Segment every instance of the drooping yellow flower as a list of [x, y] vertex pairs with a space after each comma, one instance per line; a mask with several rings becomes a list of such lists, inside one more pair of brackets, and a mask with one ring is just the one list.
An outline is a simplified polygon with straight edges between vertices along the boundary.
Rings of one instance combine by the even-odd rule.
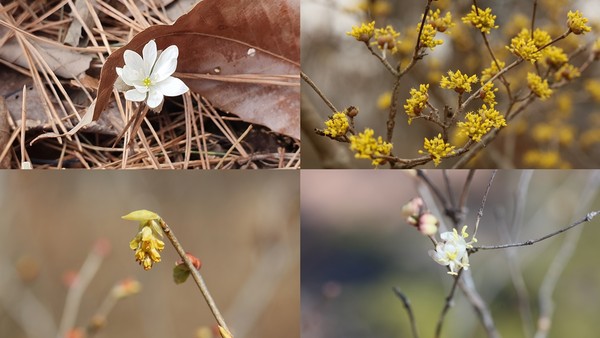
[[449, 155], [454, 154], [454, 150], [455, 146], [452, 146], [444, 141], [441, 134], [437, 134], [439, 135], [430, 140], [425, 137], [424, 144], [424, 150], [419, 150], [419, 154], [427, 154], [433, 159], [435, 167], [441, 163], [441, 159]]
[[569, 11], [567, 15], [568, 16], [567, 25], [572, 32], [577, 35], [583, 34], [591, 31], [591, 27], [586, 25], [589, 19], [585, 18], [578, 10], [574, 12]]
[[160, 253], [164, 248], [164, 242], [158, 238], [162, 236], [162, 229], [159, 223], [163, 221], [156, 213], [146, 210], [138, 210], [122, 217], [123, 219], [130, 220], [139, 221], [139, 230], [134, 239], [130, 241], [130, 248], [135, 251], [135, 257], [137, 262], [146, 270], [152, 269], [153, 263], [161, 261]]
[[478, 8], [474, 5], [471, 6], [471, 12], [461, 19], [465, 23], [470, 24], [484, 33], [489, 34], [492, 28], [496, 29], [500, 26], [495, 25], [495, 21], [496, 15], [493, 15], [490, 8], [486, 8], [485, 10]]

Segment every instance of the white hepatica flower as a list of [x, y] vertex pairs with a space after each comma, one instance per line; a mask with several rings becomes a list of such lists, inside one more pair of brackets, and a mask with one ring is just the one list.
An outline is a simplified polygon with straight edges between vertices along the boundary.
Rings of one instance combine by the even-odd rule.
[[125, 99], [138, 102], [146, 100], [147, 105], [151, 108], [155, 108], [162, 104], [164, 96], [175, 96], [182, 95], [190, 89], [179, 79], [171, 76], [175, 71], [177, 67], [178, 47], [174, 45], [170, 46], [159, 54], [154, 40], [150, 40], [143, 48], [143, 57], [131, 50], [124, 51], [124, 58], [125, 64], [123, 68], [117, 67], [116, 71], [119, 77], [114, 86], [121, 91], [125, 91]]
[[447, 274], [457, 275], [459, 270], [463, 267], [466, 271], [469, 266], [469, 262], [467, 249], [472, 247], [472, 243], [477, 241], [474, 237], [471, 242], [466, 242], [465, 239], [469, 236], [466, 231], [467, 226], [463, 226], [460, 236], [455, 228], [452, 232], [445, 232], [440, 234], [441, 240], [443, 241], [438, 242], [435, 250], [430, 250], [429, 255], [440, 265], [448, 266], [450, 270]]

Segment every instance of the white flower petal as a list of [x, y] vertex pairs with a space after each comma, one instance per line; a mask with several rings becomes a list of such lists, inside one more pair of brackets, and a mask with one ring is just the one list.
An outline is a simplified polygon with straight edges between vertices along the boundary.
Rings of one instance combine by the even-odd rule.
[[135, 89], [141, 93], [148, 93], [146, 92], [150, 91], [150, 88], [142, 84], [143, 85], [137, 85], [137, 84], [133, 87], [135, 87]]
[[151, 40], [144, 46], [143, 51], [144, 71], [146, 74], [144, 75], [149, 75], [155, 63], [157, 56], [157, 48], [156, 44], [154, 40]]
[[160, 82], [172, 75], [175, 71], [177, 67], [178, 47], [175, 45], [170, 46], [160, 54], [152, 71], [152, 75], [151, 77], [154, 82]]
[[144, 65], [144, 62], [141, 56], [135, 52], [131, 50], [126, 50], [124, 53], [124, 57], [125, 65], [124, 69], [127, 70], [127, 68], [138, 71], [143, 69]]
[[156, 90], [160, 91], [163, 95], [168, 96], [178, 96], [186, 93], [189, 89], [182, 80], [174, 77], [170, 77], [158, 83], [154, 86]]
[[146, 93], [142, 93], [135, 89], [130, 89], [132, 90], [128, 90], [125, 94], [125, 97], [127, 100], [139, 102], [140, 101], [144, 101], [146, 98]]
[[160, 91], [156, 90], [152, 87], [148, 93], [147, 105], [151, 108], [155, 108], [161, 104], [163, 100], [163, 95]]

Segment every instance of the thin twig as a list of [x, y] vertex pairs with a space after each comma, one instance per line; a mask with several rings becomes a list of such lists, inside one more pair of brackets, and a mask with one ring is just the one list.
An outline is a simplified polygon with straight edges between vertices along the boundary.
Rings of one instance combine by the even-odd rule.
[[479, 225], [481, 219], [483, 215], [483, 211], [491, 186], [496, 174], [497, 170], [494, 170], [492, 173], [482, 200], [481, 206], [478, 212], [475, 225], [475, 230], [472, 237], [475, 238]]
[[452, 306], [453, 299], [456, 292], [457, 286], [463, 271], [462, 268], [455, 277], [454, 282], [450, 291], [447, 297], [446, 297], [444, 306], [441, 312], [436, 326], [435, 333], [434, 337], [439, 338], [441, 335], [442, 328], [445, 317], [449, 310]]
[[198, 286], [218, 324], [229, 332], [231, 332], [227, 326], [225, 321], [211, 295], [198, 269], [196, 269], [186, 253], [184, 249], [169, 226], [161, 218], [160, 224], [165, 234], [170, 241], [181, 258], [189, 269], [194, 280]]
[[591, 212], [581, 219], [563, 228], [548, 234], [537, 239], [530, 240], [524, 241], [526, 242], [514, 243], [497, 245], [487, 246], [475, 246], [470, 250], [472, 254], [480, 250], [487, 250], [500, 249], [514, 247], [519, 247], [531, 245], [555, 236], [583, 223], [591, 221], [596, 215], [600, 213], [600, 210]]
[[410, 301], [407, 296], [403, 293], [399, 287], [394, 287], [392, 288], [397, 297], [402, 301], [403, 305], [406, 310], [409, 317], [413, 338], [418, 338], [419, 336], [418, 331], [416, 325], [416, 321], [412, 309]]
[[335, 107], [310, 78], [303, 72], [300, 73], [302, 78], [321, 98], [332, 111], [334, 113], [338, 111]]

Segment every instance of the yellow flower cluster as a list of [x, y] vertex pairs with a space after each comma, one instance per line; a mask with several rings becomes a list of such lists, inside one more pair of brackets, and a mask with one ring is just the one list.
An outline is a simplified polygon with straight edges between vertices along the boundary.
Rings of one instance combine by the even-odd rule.
[[582, 14], [578, 10], [574, 12], [569, 11], [567, 15], [568, 16], [567, 25], [572, 32], [577, 35], [583, 34], [591, 31], [591, 27], [585, 24], [588, 23], [588, 19], [582, 16]]
[[544, 58], [544, 62], [550, 66], [556, 69], [568, 62], [568, 56], [564, 52], [562, 48], [554, 46], [549, 46], [542, 51], [542, 53]]
[[476, 83], [478, 79], [476, 75], [469, 77], [467, 74], [463, 75], [459, 69], [456, 73], [449, 71], [448, 72], [449, 77], [443, 76], [440, 82], [441, 87], [447, 89], [454, 89], [457, 93], [461, 94], [465, 92], [471, 92], [471, 84]]
[[445, 16], [441, 17], [440, 9], [436, 9], [435, 11], [430, 10], [427, 16], [426, 21], [434, 28], [439, 32], [446, 32], [450, 28], [454, 27], [456, 25], [452, 21], [452, 17], [450, 12], [446, 12]]
[[375, 29], [374, 34], [375, 41], [370, 44], [377, 45], [379, 49], [384, 50], [389, 50], [393, 54], [398, 53], [398, 45], [400, 44], [400, 40], [396, 39], [401, 35], [390, 25], [388, 25], [384, 28]]
[[555, 123], [537, 123], [533, 128], [531, 134], [533, 139], [539, 143], [545, 143], [552, 142], [558, 140], [560, 144], [566, 146], [571, 145], [575, 138], [575, 127], [567, 125], [562, 121]]
[[[437, 31], [430, 23], [426, 23], [423, 28], [420, 38], [420, 47], [426, 47], [432, 50], [437, 46], [442, 44], [443, 40], [439, 39], [435, 39]], [[420, 29], [420, 22], [417, 27], [417, 33]]]
[[466, 121], [457, 124], [461, 132], [476, 142], [482, 141], [480, 139], [492, 129], [490, 128], [501, 128], [502, 126], [506, 126], [506, 122], [503, 116], [496, 110], [492, 107], [488, 108], [484, 104], [482, 107], [477, 113], [473, 112], [468, 112], [465, 117]]
[[534, 37], [532, 38], [529, 29], [522, 29], [520, 33], [515, 37], [511, 41], [510, 46], [507, 46], [508, 50], [517, 56], [532, 63], [534, 63], [542, 57], [542, 52], [538, 49], [546, 44], [539, 44], [545, 41], [543, 32], [537, 29], [534, 33]]
[[424, 146], [424, 150], [419, 150], [419, 154], [428, 154], [433, 159], [435, 167], [441, 163], [441, 159], [449, 155], [454, 154], [454, 150], [455, 146], [451, 146], [450, 143], [446, 143], [442, 138], [442, 134], [437, 134], [439, 135], [430, 140], [425, 137]]
[[411, 88], [410, 93], [410, 98], [408, 98], [404, 107], [405, 111], [409, 118], [408, 120], [408, 124], [411, 124], [412, 118], [420, 115], [422, 111], [425, 107], [428, 100], [428, 92], [429, 84], [421, 84], [418, 90], [414, 88]]
[[565, 64], [554, 74], [554, 78], [557, 82], [563, 79], [569, 81], [570, 81], [578, 77], [580, 77], [581, 74], [580, 69], [570, 64]]
[[352, 31], [345, 33], [355, 38], [356, 40], [364, 42], [367, 42], [373, 37], [375, 29], [374, 27], [375, 25], [375, 21], [366, 24], [362, 23], [360, 27], [356, 26], [352, 26]]
[[135, 251], [135, 255], [136, 261], [142, 265], [145, 270], [150, 270], [155, 262], [157, 263], [161, 261], [160, 253], [164, 248], [164, 242], [159, 239], [158, 236], [162, 237], [160, 222], [162, 222], [161, 217], [151, 211], [143, 210], [139, 210], [122, 217], [123, 219], [139, 221], [139, 230], [137, 234], [130, 243], [130, 248]]
[[[498, 66], [496, 63], [493, 59], [490, 65], [490, 67], [486, 68], [482, 71], [481, 79], [480, 80], [482, 84], [488, 81], [489, 80], [498, 73], [501, 69], [505, 67], [505, 62], [498, 60]], [[500, 69], [498, 67], [499, 64], [500, 68]]]
[[356, 158], [372, 159], [372, 165], [377, 166], [386, 160], [379, 158], [374, 158], [374, 156], [389, 156], [393, 147], [392, 144], [384, 141], [380, 135], [376, 140], [374, 137], [374, 131], [367, 127], [364, 132], [357, 135], [353, 135], [349, 137], [350, 141], [350, 149], [356, 152], [355, 157]]
[[367, 13], [375, 17], [385, 16], [389, 15], [392, 10], [392, 5], [388, 1], [382, 0], [373, 1], [367, 0], [363, 0], [357, 5], [357, 9], [362, 12]]
[[494, 86], [493, 82], [490, 82], [482, 87], [479, 95], [482, 100], [492, 108], [496, 105], [495, 94], [498, 90], [498, 88], [494, 88]]
[[156, 236], [157, 234], [148, 226], [144, 226], [130, 243], [130, 248], [135, 251], [135, 259], [141, 264], [145, 270], [151, 269], [154, 262], [161, 262], [160, 252], [164, 249], [164, 243]]
[[481, 32], [489, 34], [492, 28], [496, 29], [500, 26], [495, 25], [496, 15], [493, 15], [490, 8], [486, 8], [485, 10], [478, 8], [474, 5], [471, 6], [471, 12], [461, 19], [465, 23], [470, 24], [481, 31]]
[[598, 80], [588, 79], [590, 80], [585, 81], [584, 86], [584, 88], [591, 96], [596, 102], [600, 102], [600, 81]]
[[546, 168], [557, 168], [568, 169], [569, 165], [561, 160], [558, 151], [549, 151], [531, 150], [526, 152], [523, 156], [523, 163], [529, 167]]
[[540, 98], [541, 100], [545, 100], [551, 96], [553, 92], [549, 87], [547, 80], [543, 79], [539, 76], [534, 73], [528, 73], [527, 76], [528, 87], [532, 90], [534, 94]]
[[349, 124], [347, 116], [344, 112], [336, 112], [332, 117], [325, 122], [326, 128], [323, 132], [325, 135], [330, 136], [334, 138], [345, 135], [349, 128]]

